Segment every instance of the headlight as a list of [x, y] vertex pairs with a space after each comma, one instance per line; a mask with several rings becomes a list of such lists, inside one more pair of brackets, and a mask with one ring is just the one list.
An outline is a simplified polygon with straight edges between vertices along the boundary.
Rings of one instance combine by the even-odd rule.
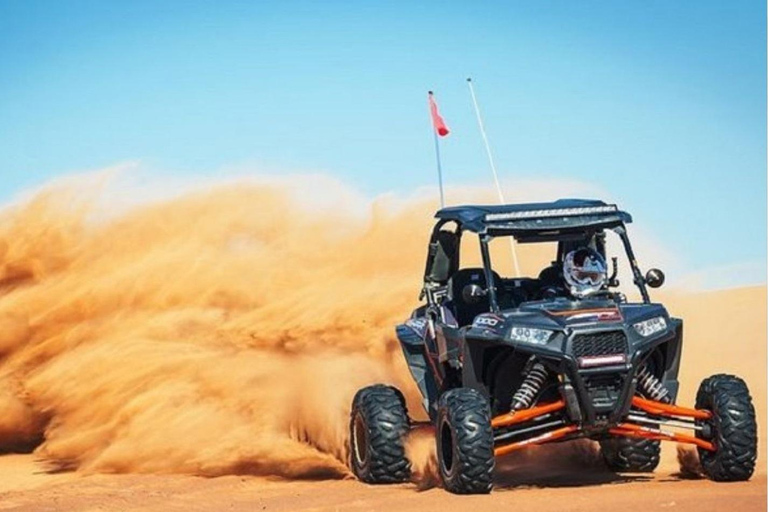
[[640, 322], [633, 324], [633, 326], [637, 333], [644, 337], [647, 337], [667, 329], [667, 324], [663, 316], [659, 316]]
[[523, 327], [512, 327], [509, 334], [509, 338], [510, 340], [538, 345], [545, 345], [551, 336], [553, 331], [543, 329]]

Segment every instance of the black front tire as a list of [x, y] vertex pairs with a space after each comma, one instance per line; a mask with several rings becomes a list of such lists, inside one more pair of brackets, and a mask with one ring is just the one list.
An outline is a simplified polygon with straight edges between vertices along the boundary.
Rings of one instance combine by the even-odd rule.
[[452, 493], [461, 494], [485, 494], [491, 491], [493, 484], [493, 472], [495, 463], [493, 435], [491, 424], [490, 408], [486, 397], [476, 390], [468, 388], [457, 388], [446, 392], [440, 398], [438, 412], [436, 437], [439, 469], [445, 488]]
[[754, 408], [746, 383], [741, 379], [733, 375], [718, 374], [704, 380], [701, 384], [696, 397], [696, 408], [712, 411], [713, 417], [707, 423], [709, 433], [698, 431], [697, 435], [715, 444], [715, 452], [698, 447], [698, 451], [703, 471], [713, 481], [747, 481], [753, 473], [757, 454], [757, 428]]
[[660, 441], [644, 439], [623, 437], [615, 437], [600, 441], [602, 457], [609, 469], [615, 472], [644, 473], [653, 472], [659, 464], [660, 458]]
[[360, 389], [354, 397], [350, 417], [350, 467], [359, 480], [372, 484], [389, 484], [409, 481], [411, 470], [411, 465], [405, 454], [405, 439], [410, 429], [410, 425], [404, 398], [400, 391], [393, 387], [379, 384]]

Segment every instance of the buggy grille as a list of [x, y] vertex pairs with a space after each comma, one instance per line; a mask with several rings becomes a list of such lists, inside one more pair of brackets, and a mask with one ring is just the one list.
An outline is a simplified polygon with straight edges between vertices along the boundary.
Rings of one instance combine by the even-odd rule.
[[575, 358], [586, 357], [601, 356], [617, 354], [625, 354], [627, 351], [627, 339], [624, 332], [620, 330], [576, 335], [572, 341], [572, 352]]

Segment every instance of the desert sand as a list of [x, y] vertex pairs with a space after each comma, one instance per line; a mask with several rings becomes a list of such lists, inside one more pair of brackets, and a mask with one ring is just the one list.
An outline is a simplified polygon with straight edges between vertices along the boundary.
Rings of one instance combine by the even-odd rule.
[[[416, 470], [413, 483], [378, 488], [354, 481], [345, 465], [348, 406], [356, 389], [371, 382], [393, 382], [405, 391], [412, 414], [419, 419], [418, 397], [402, 361], [392, 328], [415, 304], [431, 205], [417, 202], [397, 206], [374, 204], [367, 217], [340, 216], [337, 208], [295, 210], [296, 198], [282, 185], [229, 187], [188, 195], [103, 218], [94, 197], [55, 188], [0, 214], [0, 446], [0, 510], [464, 510], [505, 506], [535, 510], [762, 510], [766, 504], [766, 457], [760, 456], [754, 478], [747, 483], [717, 484], [681, 473], [675, 444], [664, 446], [661, 466], [653, 476], [614, 475], [605, 469], [589, 443], [575, 443], [538, 447], [498, 460], [495, 491], [489, 496], [457, 497], [435, 486], [432, 441], [428, 430], [413, 434], [409, 450]], [[717, 372], [737, 373], [748, 381], [757, 411], [762, 455], [766, 430], [766, 287], [700, 292], [669, 289], [653, 294], [686, 323], [679, 403], [690, 403], [702, 378]], [[531, 253], [522, 255], [523, 270], [539, 265]], [[397, 252], [386, 249], [397, 239]]]
[[577, 468], [554, 467], [556, 477], [543, 477], [508, 483], [501, 476], [492, 495], [476, 496], [454, 496], [438, 488], [419, 492], [413, 485], [369, 486], [350, 480], [304, 481], [275, 481], [257, 477], [229, 476], [207, 479], [198, 477], [158, 475], [97, 475], [86, 477], [68, 476], [58, 480], [56, 475], [34, 475], [34, 463], [26, 456], [0, 459], [0, 473], [23, 471], [25, 484], [18, 478], [15, 491], [4, 484], [0, 499], [0, 510], [19, 511], [236, 511], [380, 511], [423, 511], [430, 510], [453, 511], [500, 509], [512, 510], [563, 511], [619, 510], [644, 512], [649, 510], [712, 511], [732, 510], [745, 511], [766, 510], [766, 479], [764, 473], [747, 483], [718, 484], [704, 480], [682, 480], [661, 470], [652, 477], [619, 477], [600, 472], [585, 473]]

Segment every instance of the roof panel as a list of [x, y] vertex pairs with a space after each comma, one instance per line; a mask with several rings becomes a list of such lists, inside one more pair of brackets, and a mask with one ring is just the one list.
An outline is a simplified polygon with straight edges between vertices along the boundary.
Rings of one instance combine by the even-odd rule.
[[550, 203], [532, 203], [497, 205], [471, 205], [443, 208], [436, 213], [436, 218], [455, 221], [464, 229], [479, 233], [489, 232], [497, 235], [523, 233], [529, 234], [538, 230], [569, 229], [611, 227], [624, 223], [629, 223], [633, 220], [628, 213], [621, 211], [614, 205], [598, 200], [576, 199], [561, 199]]

